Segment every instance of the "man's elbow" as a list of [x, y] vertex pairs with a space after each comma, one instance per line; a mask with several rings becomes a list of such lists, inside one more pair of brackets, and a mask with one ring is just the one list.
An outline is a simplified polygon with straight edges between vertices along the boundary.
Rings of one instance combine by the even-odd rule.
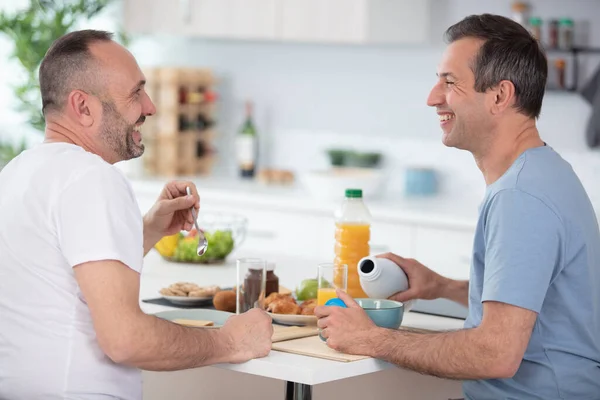
[[520, 366], [522, 361], [522, 357], [512, 357], [506, 354], [503, 354], [496, 358], [490, 367], [491, 374], [490, 379], [510, 379], [514, 377], [518, 370]]
[[129, 339], [130, 335], [123, 334], [121, 335], [98, 335], [98, 342], [101, 349], [114, 363], [119, 364], [134, 366], [136, 353], [135, 341]]

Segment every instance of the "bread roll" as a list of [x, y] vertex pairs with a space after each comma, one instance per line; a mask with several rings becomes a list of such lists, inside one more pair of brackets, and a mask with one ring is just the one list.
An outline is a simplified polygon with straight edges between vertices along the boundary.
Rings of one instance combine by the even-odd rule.
[[213, 299], [213, 303], [216, 310], [231, 312], [236, 312], [236, 293], [231, 290], [226, 291], [221, 291], [216, 293]]

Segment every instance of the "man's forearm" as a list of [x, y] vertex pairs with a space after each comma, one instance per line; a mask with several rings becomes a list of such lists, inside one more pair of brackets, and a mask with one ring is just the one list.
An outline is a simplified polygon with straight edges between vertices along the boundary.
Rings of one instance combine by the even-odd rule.
[[123, 358], [114, 361], [124, 364], [134, 366], [141, 369], [159, 371], [166, 371], [186, 369], [221, 363], [229, 362], [234, 354], [233, 344], [227, 342], [227, 338], [217, 329], [189, 328], [178, 325], [153, 316], [144, 315], [132, 332], [130, 332], [131, 342], [126, 345], [130, 348], [125, 351]]
[[463, 281], [444, 278], [445, 282], [442, 286], [442, 291], [439, 297], [448, 299], [456, 302], [468, 307], [468, 301], [469, 281]]
[[476, 329], [467, 329], [450, 332], [430, 333], [416, 333], [399, 330], [393, 330], [377, 328], [377, 332], [368, 339], [372, 343], [370, 356], [390, 362], [402, 367], [416, 371], [420, 373], [437, 376], [443, 378], [463, 380], [500, 378], [504, 373], [503, 364], [497, 361], [502, 358], [495, 349], [490, 346], [488, 341], [482, 339]]
[[144, 253], [144, 257], [154, 246], [162, 237], [158, 236], [155, 232], [151, 232], [151, 230], [147, 228], [146, 222], [144, 217], [143, 241]]

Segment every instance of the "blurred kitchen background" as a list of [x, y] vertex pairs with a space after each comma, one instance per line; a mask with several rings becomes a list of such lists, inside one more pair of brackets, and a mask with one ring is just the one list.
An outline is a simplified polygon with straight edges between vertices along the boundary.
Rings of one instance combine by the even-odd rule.
[[[504, 0], [118, 0], [86, 2], [108, 6], [92, 18], [81, 17], [72, 28], [89, 27], [126, 32], [128, 46], [148, 76], [149, 90], [160, 112], [146, 123], [142, 134], [148, 149], [142, 159], [124, 162], [120, 166], [140, 188], [146, 182], [163, 182], [171, 176], [194, 176], [203, 194], [203, 209], [210, 209], [212, 199], [234, 198], [297, 214], [306, 207], [327, 216], [342, 199], [345, 187], [356, 186], [364, 188], [368, 206], [383, 221], [432, 221], [444, 217], [462, 221], [470, 235], [484, 188], [483, 180], [470, 154], [442, 146], [438, 117], [426, 103], [444, 47], [443, 31], [467, 15], [487, 12], [509, 16], [528, 26], [548, 50], [550, 77], [539, 125], [543, 139], [570, 161], [600, 210], [600, 153], [585, 136], [594, 107], [581, 95], [600, 65], [600, 0], [539, 0], [523, 2]], [[25, 137], [27, 147], [42, 141], [42, 133], [32, 127], [32, 114], [17, 112], [20, 105], [14, 87], [28, 77], [22, 63], [12, 57], [16, 40], [0, 31], [0, 140], [19, 144]], [[28, 0], [1, 0], [0, 8], [8, 18], [29, 5]], [[34, 29], [30, 44], [36, 45], [36, 37], [48, 35], [48, 29]], [[242, 163], [248, 176], [255, 165], [255, 177], [240, 179]], [[266, 221], [266, 216], [249, 220], [256, 227]], [[246, 126], [246, 111], [250, 110], [253, 126]], [[253, 162], [253, 143], [257, 143], [257, 159]], [[45, 3], [83, 3], [79, 1], [58, 1]], [[18, 45], [23, 47], [28, 39], [20, 37]], [[397, 243], [391, 241], [387, 249], [397, 249]], [[12, 28], [3, 20], [4, 33]], [[298, 206], [288, 210], [285, 203]]]
[[[402, 194], [406, 170], [411, 167], [428, 167], [437, 169], [441, 191], [458, 194], [482, 189], [482, 180], [469, 154], [444, 147], [440, 142], [440, 130], [435, 113], [425, 104], [443, 48], [442, 34], [445, 28], [469, 14], [487, 12], [517, 17], [519, 2], [504, 0], [381, 0], [194, 0], [169, 1], [157, 0], [114, 0], [92, 20], [81, 19], [75, 26], [127, 31], [130, 39], [128, 46], [143, 68], [160, 67], [180, 67], [209, 69], [215, 78], [214, 139], [212, 147], [216, 152], [209, 175], [234, 177], [239, 173], [234, 142], [244, 121], [245, 101], [252, 100], [259, 147], [257, 168], [290, 170], [301, 183], [304, 172], [329, 167], [328, 149], [340, 149], [381, 154], [381, 167], [386, 175], [385, 194]], [[543, 138], [572, 162], [591, 190], [600, 171], [600, 155], [586, 144], [584, 135], [592, 107], [576, 92], [557, 90], [547, 92], [539, 125]], [[550, 21], [568, 18], [573, 20], [574, 46], [600, 48], [600, 0], [540, 0], [528, 2], [522, 18], [528, 25], [530, 18], [540, 17], [542, 40], [550, 44]], [[5, 35], [0, 35], [0, 136], [3, 140], [18, 140], [27, 136], [29, 144], [39, 141], [42, 136], [31, 128], [26, 115], [19, 114], [13, 86], [19, 83], [25, 71], [17, 60], [9, 59], [15, 43]], [[566, 86], [583, 87], [598, 65], [600, 53], [548, 52], [549, 59], [563, 58], [566, 62]], [[8, 16], [30, 2], [23, 0], [3, 0], [0, 4]], [[137, 177], [143, 172], [140, 160], [123, 164], [124, 169]], [[573, 62], [579, 62], [578, 81], [573, 81]]]

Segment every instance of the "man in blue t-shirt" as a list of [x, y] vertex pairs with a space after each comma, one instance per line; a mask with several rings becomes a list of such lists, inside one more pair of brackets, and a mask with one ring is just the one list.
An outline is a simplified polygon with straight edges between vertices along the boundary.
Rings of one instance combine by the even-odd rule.
[[464, 393], [467, 399], [600, 399], [600, 234], [597, 219], [587, 194], [570, 165], [540, 138], [536, 124], [541, 108], [547, 77], [547, 60], [537, 41], [519, 24], [503, 17], [484, 14], [468, 17], [448, 29], [446, 33], [449, 42], [438, 71], [439, 78], [428, 99], [428, 105], [435, 107], [440, 118], [444, 145], [471, 151], [488, 186], [481, 205], [473, 249], [470, 282], [455, 281], [440, 276], [416, 261], [391, 254], [381, 256], [395, 261], [409, 276], [410, 289], [392, 297], [398, 300], [447, 298], [469, 306], [469, 313], [464, 329], [453, 332], [423, 334], [377, 328], [349, 296], [339, 293], [349, 308], [318, 307], [315, 311], [329, 347], [349, 353], [370, 355], [424, 373], [447, 378], [464, 380]]

